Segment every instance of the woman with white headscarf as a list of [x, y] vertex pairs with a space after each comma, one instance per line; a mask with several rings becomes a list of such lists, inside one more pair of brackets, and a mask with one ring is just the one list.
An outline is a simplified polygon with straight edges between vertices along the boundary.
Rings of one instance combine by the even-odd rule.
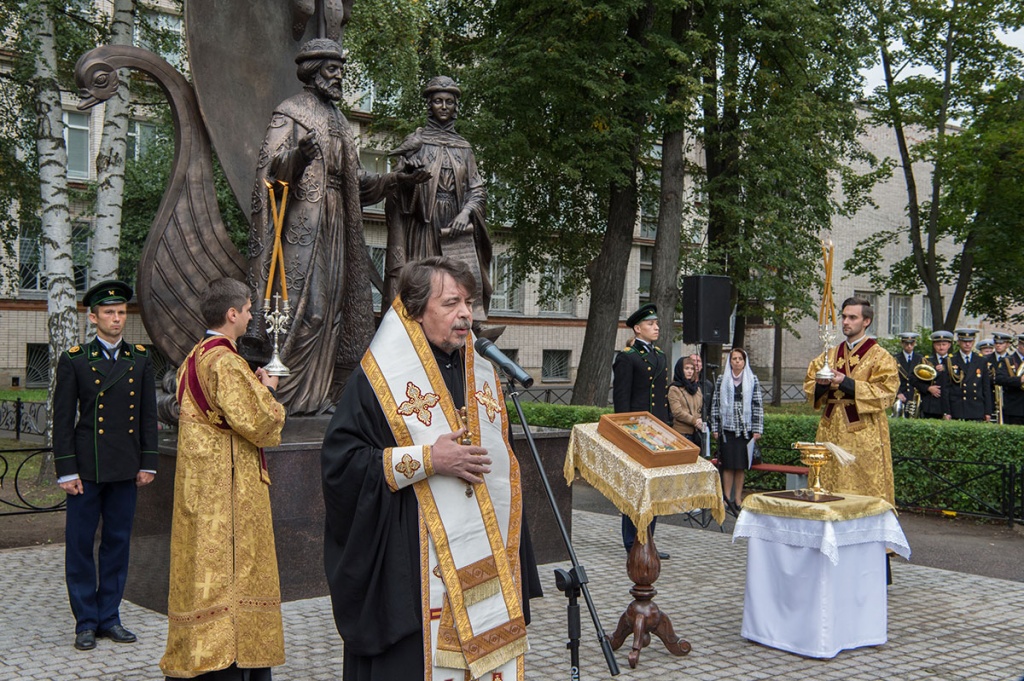
[[723, 474], [723, 491], [725, 503], [729, 509], [738, 514], [742, 497], [745, 473], [752, 463], [752, 451], [751, 442], [759, 440], [763, 432], [763, 401], [759, 383], [749, 366], [747, 353], [742, 348], [736, 347], [730, 351], [730, 371], [724, 372], [712, 398], [711, 429], [713, 437], [719, 441], [718, 458]]

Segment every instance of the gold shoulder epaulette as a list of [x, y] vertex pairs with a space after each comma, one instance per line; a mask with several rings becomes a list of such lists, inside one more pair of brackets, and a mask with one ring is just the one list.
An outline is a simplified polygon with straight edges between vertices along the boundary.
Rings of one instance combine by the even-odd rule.
[[75, 345], [67, 350], [68, 357], [75, 357], [84, 354], [84, 349], [79, 345]]
[[136, 352], [144, 356], [148, 354], [148, 349], [143, 345], [139, 344], [135, 344], [134, 347]]

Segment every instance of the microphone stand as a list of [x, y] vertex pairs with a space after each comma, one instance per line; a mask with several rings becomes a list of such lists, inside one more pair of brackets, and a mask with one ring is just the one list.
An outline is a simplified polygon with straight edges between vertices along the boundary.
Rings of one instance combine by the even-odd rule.
[[601, 648], [611, 675], [616, 677], [620, 672], [610, 642], [601, 625], [598, 615], [587, 586], [588, 580], [584, 567], [579, 563], [544, 469], [541, 459], [519, 400], [519, 394], [515, 389], [514, 380], [506, 374], [508, 381], [508, 393], [512, 400], [524, 431], [529, 448], [533, 456], [547, 497], [573, 567], [569, 570], [555, 569], [556, 587], [567, 596], [568, 633], [569, 639], [566, 647], [570, 650], [571, 665], [570, 670], [570, 680], [576, 681], [580, 680], [579, 659], [579, 649], [581, 632], [580, 610], [577, 597], [582, 593], [592, 618]]

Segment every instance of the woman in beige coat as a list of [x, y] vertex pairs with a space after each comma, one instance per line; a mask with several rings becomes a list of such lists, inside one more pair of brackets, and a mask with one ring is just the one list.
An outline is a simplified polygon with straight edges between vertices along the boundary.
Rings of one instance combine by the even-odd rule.
[[679, 359], [676, 363], [672, 382], [668, 389], [668, 399], [670, 412], [672, 416], [674, 429], [696, 445], [701, 446], [704, 424], [701, 418], [703, 399], [702, 392], [697, 379], [695, 362], [689, 357]]

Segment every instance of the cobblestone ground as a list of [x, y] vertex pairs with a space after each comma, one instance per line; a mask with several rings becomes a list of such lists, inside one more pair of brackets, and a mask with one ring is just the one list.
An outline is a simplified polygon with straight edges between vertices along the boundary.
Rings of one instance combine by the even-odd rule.
[[[894, 584], [889, 590], [888, 644], [842, 652], [832, 660], [807, 659], [750, 642], [740, 636], [746, 556], [746, 542], [731, 543], [731, 536], [664, 524], [659, 526], [659, 547], [673, 554], [662, 566], [657, 604], [671, 616], [676, 632], [692, 643], [693, 651], [686, 657], [671, 656], [657, 639], [643, 651], [638, 668], [631, 671], [626, 660], [630, 640], [617, 653], [622, 679], [680, 679], [706, 681], [740, 681], [760, 679], [872, 681], [1018, 681], [1024, 672], [1024, 583], [981, 577], [893, 561]], [[164, 616], [129, 603], [122, 604], [122, 622], [140, 637], [137, 644], [119, 645], [102, 638], [94, 651], [80, 652], [72, 648], [74, 626], [63, 585], [63, 546], [46, 546], [0, 551], [0, 679], [7, 681], [58, 681], [77, 679], [136, 681], [161, 679], [157, 664], [163, 651], [166, 624]], [[327, 597], [284, 604], [287, 664], [274, 670], [275, 681], [315, 681], [341, 678], [342, 644], [335, 631]], [[589, 576], [591, 593], [605, 630], [611, 632], [630, 599], [616, 517], [576, 510], [573, 515], [574, 547]], [[565, 599], [554, 587], [552, 569], [569, 565], [545, 565], [540, 570], [548, 597], [534, 601], [526, 679], [569, 679]], [[583, 605], [581, 679], [609, 678], [592, 623]]]

